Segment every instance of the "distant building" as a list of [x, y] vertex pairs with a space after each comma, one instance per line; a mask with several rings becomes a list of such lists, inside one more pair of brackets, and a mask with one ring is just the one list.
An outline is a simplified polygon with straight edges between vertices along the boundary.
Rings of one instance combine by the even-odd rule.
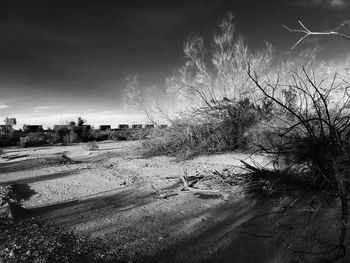
[[23, 131], [28, 132], [38, 132], [43, 131], [43, 129], [42, 125], [23, 125]]
[[83, 128], [87, 130], [90, 130], [91, 129], [91, 125], [83, 125]]
[[142, 129], [142, 124], [132, 124], [132, 129]]
[[129, 125], [127, 124], [119, 124], [118, 127], [118, 129], [123, 130], [129, 129]]
[[146, 124], [145, 127], [147, 129], [151, 129], [155, 128], [155, 125], [153, 124]]
[[100, 125], [99, 128], [99, 130], [103, 131], [110, 130], [111, 130], [111, 125]]
[[160, 127], [158, 128], [163, 129], [165, 129], [169, 126], [165, 124], [163, 124], [158, 126]]

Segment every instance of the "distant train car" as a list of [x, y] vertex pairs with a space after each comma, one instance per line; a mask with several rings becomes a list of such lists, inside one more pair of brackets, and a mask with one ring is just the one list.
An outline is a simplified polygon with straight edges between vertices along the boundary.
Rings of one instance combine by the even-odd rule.
[[155, 128], [155, 125], [153, 124], [146, 124], [145, 127], [147, 129], [151, 129]]
[[132, 129], [142, 129], [142, 124], [132, 124]]
[[28, 132], [39, 132], [43, 131], [43, 129], [42, 125], [23, 125], [23, 131]]
[[103, 131], [110, 130], [111, 130], [111, 125], [100, 125], [99, 128], [99, 130]]
[[126, 130], [129, 129], [129, 125], [127, 124], [119, 124], [118, 127], [118, 129], [122, 130]]

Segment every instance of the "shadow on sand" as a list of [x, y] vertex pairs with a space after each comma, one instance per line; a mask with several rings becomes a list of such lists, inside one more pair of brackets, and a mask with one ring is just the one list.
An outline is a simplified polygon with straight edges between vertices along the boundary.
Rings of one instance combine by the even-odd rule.
[[27, 200], [32, 196], [36, 194], [37, 192], [31, 189], [29, 185], [26, 183], [16, 183], [14, 184], [13, 185], [13, 189], [16, 194], [17, 198], [20, 200]]
[[[330, 257], [326, 255], [312, 255], [302, 252], [309, 251], [317, 253], [328, 249], [336, 243], [338, 238], [337, 213], [338, 203], [333, 200], [323, 204], [315, 202], [314, 194], [302, 194], [295, 192], [284, 198], [269, 198], [260, 194], [252, 193], [242, 198], [237, 197], [227, 202], [223, 201], [211, 206], [205, 204], [209, 200], [202, 200], [189, 193], [171, 197], [167, 200], [160, 200], [155, 192], [151, 190], [147, 191], [135, 188], [129, 188], [107, 196], [101, 196], [79, 201], [70, 201], [32, 209], [30, 214], [50, 219], [54, 222], [65, 227], [77, 229], [94, 236], [102, 236], [109, 240], [114, 247], [129, 255], [132, 262], [260, 262], [264, 263], [279, 262], [328, 262], [323, 260]], [[179, 186], [174, 184], [171, 188], [175, 189]], [[348, 262], [349, 258], [345, 258], [342, 262]]]
[[6, 181], [6, 184], [24, 184], [35, 183], [45, 181], [53, 180], [70, 176], [74, 175], [80, 172], [82, 170], [80, 169], [73, 169], [73, 170], [57, 172], [57, 173], [48, 174], [32, 177], [24, 178], [11, 181]]

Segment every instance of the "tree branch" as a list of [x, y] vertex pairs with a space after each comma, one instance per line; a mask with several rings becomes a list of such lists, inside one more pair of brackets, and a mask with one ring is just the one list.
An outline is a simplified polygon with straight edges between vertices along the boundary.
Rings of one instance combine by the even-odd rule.
[[313, 36], [337, 36], [345, 39], [350, 41], [350, 36], [348, 36], [344, 34], [339, 32], [340, 29], [346, 26], [350, 25], [350, 20], [344, 22], [340, 25], [332, 30], [322, 31], [316, 32], [318, 31], [312, 31], [307, 28], [301, 21], [298, 21], [301, 27], [301, 29], [292, 29], [284, 25], [282, 26], [286, 29], [291, 32], [303, 33], [304, 35], [293, 45], [291, 49], [293, 49], [298, 45], [305, 39], [308, 37]]

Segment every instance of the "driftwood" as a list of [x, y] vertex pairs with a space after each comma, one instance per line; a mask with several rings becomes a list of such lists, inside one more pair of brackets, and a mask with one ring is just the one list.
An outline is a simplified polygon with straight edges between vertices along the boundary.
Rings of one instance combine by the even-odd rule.
[[201, 193], [216, 193], [220, 192], [218, 190], [202, 189], [196, 188], [192, 186], [190, 186], [187, 178], [186, 174], [186, 172], [184, 176], [180, 176], [180, 178], [184, 186], [181, 190], [182, 191], [189, 191]]

